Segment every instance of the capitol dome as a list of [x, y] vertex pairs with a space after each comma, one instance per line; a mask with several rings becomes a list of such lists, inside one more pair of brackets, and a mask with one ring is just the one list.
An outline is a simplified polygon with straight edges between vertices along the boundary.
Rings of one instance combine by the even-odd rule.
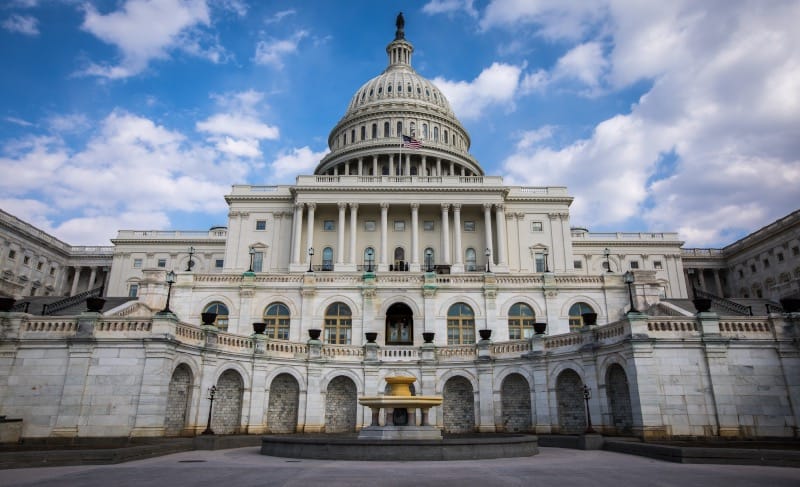
[[[482, 176], [484, 172], [478, 163], [469, 153], [470, 137], [456, 117], [446, 97], [431, 81], [418, 74], [412, 67], [411, 60], [414, 48], [405, 38], [403, 14], [398, 17], [395, 39], [386, 47], [388, 66], [383, 72], [363, 84], [354, 94], [343, 117], [331, 131], [328, 140], [330, 152], [319, 164], [314, 173], [318, 175], [398, 176], [438, 177], [443, 175]], [[402, 148], [403, 135], [414, 140], [405, 140], [411, 147]]]

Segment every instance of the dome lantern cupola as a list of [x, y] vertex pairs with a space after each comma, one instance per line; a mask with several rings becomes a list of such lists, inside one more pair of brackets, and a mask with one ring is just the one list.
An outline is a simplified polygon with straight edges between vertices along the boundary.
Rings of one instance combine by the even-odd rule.
[[389, 65], [387, 69], [406, 68], [411, 68], [411, 56], [413, 52], [413, 48], [412, 44], [405, 40], [404, 26], [405, 24], [402, 12], [398, 14], [396, 22], [397, 30], [395, 34], [395, 39], [387, 46], [386, 51], [389, 57]]

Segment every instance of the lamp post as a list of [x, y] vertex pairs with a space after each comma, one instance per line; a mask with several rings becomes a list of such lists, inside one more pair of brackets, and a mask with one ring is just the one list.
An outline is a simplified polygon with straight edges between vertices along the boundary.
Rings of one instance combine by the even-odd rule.
[[546, 250], [543, 254], [544, 260], [544, 272], [549, 273], [549, 263], [548, 265], [549, 258], [549, 254]]
[[612, 272], [610, 266], [609, 255], [610, 257], [610, 252], [609, 248], [605, 248], [604, 250], [604, 254], [605, 258], [607, 272]]
[[313, 247], [309, 247], [307, 253], [308, 251], [309, 261], [309, 265], [308, 272], [313, 272], [312, 267], [312, 258], [314, 254], [314, 249]]
[[194, 265], [192, 258], [195, 252], [194, 246], [190, 246], [189, 249], [189, 259], [187, 263], [187, 267], [186, 271], [188, 272], [191, 271]]
[[587, 427], [584, 434], [592, 434], [596, 433], [592, 426], [591, 415], [589, 407], [589, 400], [591, 397], [591, 392], [588, 386], [585, 383], [583, 389], [583, 394], [586, 406], [587, 422]]
[[168, 285], [168, 293], [165, 308], [160, 312], [165, 313], [171, 313], [170, 306], [170, 301], [171, 289], [172, 285], [176, 282], [176, 275], [174, 271], [170, 270], [166, 275], [166, 282]]
[[489, 273], [491, 272], [490, 264], [491, 260], [491, 249], [487, 247], [485, 250], [485, 255], [487, 259], [486, 268], [486, 272]]
[[425, 253], [426, 265], [426, 271], [431, 273], [433, 269], [432, 264], [433, 252], [431, 248], [427, 249]]
[[640, 312], [636, 308], [634, 304], [633, 296], [632, 291], [632, 286], [635, 281], [634, 275], [632, 271], [628, 270], [623, 275], [624, 282], [627, 284], [629, 292], [630, 308], [629, 313], [636, 313]]
[[368, 248], [366, 252], [367, 262], [367, 272], [373, 272], [374, 252], [373, 248]]
[[209, 409], [206, 429], [200, 434], [205, 435], [213, 435], [215, 434], [211, 428], [212, 412], [213, 407], [213, 403], [217, 389], [215, 385], [212, 385], [208, 391]]
[[248, 272], [252, 273], [253, 272], [254, 259], [256, 252], [254, 248], [250, 246], [249, 250], [250, 262]]

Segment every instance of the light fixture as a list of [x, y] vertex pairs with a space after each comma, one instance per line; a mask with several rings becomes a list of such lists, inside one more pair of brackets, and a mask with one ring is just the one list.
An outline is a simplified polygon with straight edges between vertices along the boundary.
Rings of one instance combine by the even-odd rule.
[[250, 273], [254, 272], [253, 268], [254, 264], [254, 259], [256, 252], [254, 248], [250, 247], [249, 249], [250, 263], [248, 271]]
[[635, 281], [635, 277], [632, 271], [628, 270], [623, 275], [623, 281], [627, 284], [629, 292], [630, 306], [628, 313], [636, 313], [640, 312], [636, 308], [634, 304], [632, 290], [632, 286]]
[[490, 266], [491, 258], [491, 249], [487, 247], [485, 250], [485, 255], [487, 259], [486, 266], [486, 272], [489, 273], [491, 272]]
[[546, 251], [543, 252], [544, 262], [544, 272], [549, 273], [549, 266], [548, 261], [549, 253]]
[[308, 272], [313, 272], [312, 267], [312, 258], [314, 254], [314, 249], [313, 247], [309, 247], [307, 253], [308, 251], [309, 261], [309, 265]]
[[186, 271], [188, 272], [192, 270], [194, 263], [192, 258], [195, 252], [194, 246], [190, 246], [189, 249], [189, 259], [187, 263], [187, 267]]
[[610, 252], [609, 248], [605, 248], [604, 250], [604, 254], [606, 263], [606, 271], [610, 273], [611, 271], [609, 257], [610, 256]]
[[166, 275], [166, 282], [168, 285], [168, 293], [165, 307], [162, 311], [162, 313], [171, 313], [170, 306], [170, 301], [171, 289], [172, 285], [176, 282], [176, 275], [174, 271], [170, 270]]
[[591, 391], [585, 383], [583, 389], [583, 394], [586, 406], [587, 422], [587, 429], [585, 430], [585, 434], [594, 434], [595, 432], [592, 426], [591, 415], [589, 407], [589, 400], [591, 397]]
[[426, 263], [426, 271], [428, 272], [432, 272], [433, 268], [432, 269], [432, 264], [433, 250], [429, 248], [428, 248], [425, 253]]
[[211, 422], [213, 406], [213, 403], [217, 389], [215, 385], [212, 385], [208, 390], [209, 410], [208, 416], [207, 425], [206, 429], [200, 434], [205, 435], [213, 435], [215, 434], [211, 428]]

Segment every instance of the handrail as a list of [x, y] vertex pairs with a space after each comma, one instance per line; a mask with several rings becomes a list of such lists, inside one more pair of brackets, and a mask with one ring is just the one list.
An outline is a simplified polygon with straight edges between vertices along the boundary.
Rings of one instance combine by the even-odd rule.
[[48, 315], [67, 308], [85, 300], [90, 297], [102, 296], [103, 290], [103, 286], [101, 286], [96, 288], [85, 291], [72, 296], [67, 297], [53, 303], [43, 305], [42, 311], [41, 315]]
[[752, 306], [743, 305], [700, 289], [694, 289], [695, 297], [710, 299], [712, 303], [729, 311], [749, 316], [753, 316]]

